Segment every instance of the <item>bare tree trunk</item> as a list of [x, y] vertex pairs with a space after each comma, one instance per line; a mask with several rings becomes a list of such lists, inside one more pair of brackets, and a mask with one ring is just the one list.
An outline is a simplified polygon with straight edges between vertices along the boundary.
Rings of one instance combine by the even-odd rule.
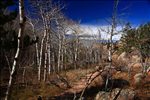
[[52, 55], [53, 65], [52, 65], [54, 73], [55, 71], [56, 73], [55, 64], [55, 55], [53, 51]]
[[78, 43], [79, 43], [77, 35], [76, 34], [75, 47], [74, 60], [74, 66], [75, 70], [77, 67], [77, 63], [78, 51]]
[[42, 61], [43, 51], [44, 41], [47, 33], [46, 26], [46, 21], [43, 15], [43, 12], [41, 8], [40, 10], [40, 14], [41, 12], [42, 19], [44, 26], [44, 35], [42, 39], [41, 44], [40, 53], [39, 60], [38, 73], [38, 81], [42, 80], [41, 79], [41, 67]]
[[58, 73], [60, 70], [60, 59], [61, 47], [61, 37], [59, 24], [57, 20], [56, 21], [58, 33], [58, 43], [59, 41], [58, 46], [58, 59], [57, 63]]
[[65, 55], [64, 59], [65, 71], [67, 68], [66, 69], [67, 66], [67, 62], [66, 55], [67, 57], [66, 48], [65, 46], [64, 51], [64, 55]]
[[[46, 71], [47, 73], [47, 68], [48, 58], [48, 54], [49, 50], [48, 52], [49, 40], [49, 35], [48, 31], [49, 27], [48, 26], [48, 21], [46, 17], [45, 19], [45, 24], [46, 36], [45, 49], [45, 55], [44, 68], [44, 83], [46, 80], [46, 73], [47, 75]], [[49, 57], [49, 59], [50, 59], [50, 58]]]
[[50, 41], [49, 39], [48, 48], [48, 73], [50, 76], [51, 68], [51, 52], [50, 45]]
[[57, 64], [59, 65], [57, 65], [58, 69], [58, 73], [60, 70], [60, 59], [61, 47], [61, 46], [60, 33], [58, 33], [59, 35], [59, 41], [58, 39], [59, 43], [58, 46], [59, 44], [58, 49], [58, 60]]
[[[48, 39], [46, 41], [45, 47], [46, 45], [45, 50], [45, 55], [44, 68], [44, 83], [46, 81], [46, 77], [47, 65], [47, 61], [48, 55], [47, 57], [48, 53], [48, 48], [47, 50], [48, 44]], [[48, 36], [46, 37], [48, 38]]]
[[25, 24], [26, 19], [25, 21], [24, 8], [24, 0], [19, 0], [19, 8], [20, 22], [20, 26], [18, 36], [18, 44], [17, 49], [14, 60], [12, 68], [10, 75], [8, 86], [7, 88], [5, 100], [8, 100], [10, 90], [12, 83], [14, 73], [16, 69], [17, 60], [20, 52], [20, 46], [21, 42], [20, 44], [21, 40], [21, 37], [23, 33]]
[[116, 27], [116, 23], [117, 9], [118, 3], [119, 1], [118, 0], [114, 0], [114, 6], [113, 10], [112, 23], [110, 36], [109, 45], [108, 57], [109, 63], [109, 70], [106, 81], [105, 88], [106, 90], [107, 88], [109, 77], [109, 72], [111, 71], [112, 61], [112, 52], [113, 48], [112, 45], [113, 47], [113, 42], [112, 38], [114, 34], [114, 31]]
[[42, 38], [40, 51], [40, 55], [39, 59], [40, 57], [39, 61], [38, 74], [38, 79], [40, 82], [41, 78], [41, 66], [43, 53], [43, 48], [44, 42], [46, 35], [46, 30], [45, 30], [43, 38]]
[[77, 47], [75, 47], [75, 52], [74, 65], [75, 70], [77, 66], [76, 67], [77, 63], [76, 65], [77, 61]]
[[63, 32], [62, 36], [61, 49], [61, 70], [63, 70], [64, 64], [64, 34]]
[[61, 53], [61, 70], [63, 70], [63, 66], [64, 58], [64, 50], [62, 46]]
[[39, 54], [38, 47], [38, 43], [36, 43], [35, 46], [36, 52], [36, 56], [37, 64], [39, 67]]

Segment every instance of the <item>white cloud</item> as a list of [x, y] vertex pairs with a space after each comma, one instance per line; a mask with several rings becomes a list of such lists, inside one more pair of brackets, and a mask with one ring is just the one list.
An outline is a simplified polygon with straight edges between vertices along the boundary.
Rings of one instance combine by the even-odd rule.
[[[90, 35], [98, 38], [99, 34], [98, 30], [100, 30], [102, 40], [103, 39], [109, 39], [110, 35], [110, 34], [107, 33], [108, 30], [111, 31], [111, 26], [109, 25], [102, 26], [100, 25], [95, 26], [97, 25], [85, 25], [81, 24], [80, 27], [81, 33], [78, 34], [83, 35]], [[115, 40], [119, 40], [121, 36], [121, 34], [117, 34], [119, 35], [114, 35], [113, 38]], [[116, 28], [118, 32], [119, 31], [121, 30], [121, 27], [118, 27]], [[67, 34], [71, 34], [72, 33], [71, 29], [70, 32], [69, 30]], [[103, 31], [99, 29], [101, 29], [105, 30]]]

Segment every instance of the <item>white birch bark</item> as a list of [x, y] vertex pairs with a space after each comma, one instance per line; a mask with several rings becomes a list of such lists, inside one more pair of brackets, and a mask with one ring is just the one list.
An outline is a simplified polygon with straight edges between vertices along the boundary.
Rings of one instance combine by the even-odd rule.
[[77, 62], [78, 50], [78, 40], [77, 33], [75, 33], [76, 38], [75, 41], [75, 46], [74, 59], [74, 67], [76, 70], [77, 64], [76, 65]]
[[19, 16], [20, 22], [20, 26], [18, 34], [18, 44], [17, 49], [14, 60], [12, 67], [12, 69], [10, 75], [9, 81], [6, 93], [5, 100], [9, 100], [8, 99], [10, 93], [10, 90], [12, 83], [14, 73], [16, 69], [17, 60], [20, 52], [20, 46], [21, 42], [20, 44], [21, 40], [21, 37], [23, 33], [25, 24], [24, 8], [24, 0], [19, 0], [19, 12], [20, 18]]
[[[45, 55], [44, 68], [44, 83], [46, 80], [47, 70], [48, 56], [48, 50], [49, 42], [49, 38], [48, 27], [49, 29], [48, 24], [48, 20], [49, 19], [45, 18], [45, 26], [46, 36], [45, 49]], [[50, 59], [50, 58], [49, 57], [49, 59]]]
[[[112, 52], [113, 48], [112, 45], [113, 47], [113, 42], [112, 38], [114, 34], [114, 31], [116, 27], [116, 20], [117, 12], [118, 0], [115, 0], [114, 3], [113, 13], [112, 20], [112, 24], [111, 28], [110, 37], [109, 44], [110, 42], [108, 53], [109, 67], [109, 72], [111, 71], [112, 63]], [[105, 86], [105, 89], [107, 89], [108, 82], [109, 78], [109, 74], [110, 73], [108, 73]]]
[[61, 37], [59, 24], [57, 20], [56, 21], [58, 33], [58, 59], [57, 63], [58, 73], [60, 70], [60, 59], [61, 47]]
[[67, 60], [66, 57], [67, 59], [66, 47], [64, 49], [64, 55], [65, 55], [64, 59], [64, 63], [65, 67], [64, 65], [66, 71], [67, 67], [66, 69]]
[[49, 39], [48, 48], [48, 72], [49, 76], [51, 72], [51, 52], [50, 45], [50, 41]]
[[41, 79], [41, 66], [42, 62], [43, 50], [44, 42], [46, 35], [47, 31], [46, 30], [46, 23], [45, 18], [44, 18], [42, 9], [40, 9], [40, 11], [42, 19], [44, 26], [44, 35], [41, 41], [41, 45], [40, 52], [39, 60], [38, 73], [38, 81], [42, 80]]
[[54, 73], [55, 71], [56, 73], [55, 64], [55, 55], [53, 51], [52, 55], [53, 65], [52, 65]]
[[60, 70], [60, 59], [61, 47], [61, 46], [60, 33], [58, 33], [59, 35], [59, 41], [58, 39], [59, 43], [58, 46], [59, 44], [58, 49], [58, 60], [57, 64], [59, 65], [57, 65], [58, 69], [58, 73]]
[[44, 68], [44, 83], [46, 81], [46, 77], [47, 65], [48, 52], [48, 48], [47, 50], [48, 44], [48, 35], [47, 38], [45, 46], [46, 46], [45, 49], [45, 55]]

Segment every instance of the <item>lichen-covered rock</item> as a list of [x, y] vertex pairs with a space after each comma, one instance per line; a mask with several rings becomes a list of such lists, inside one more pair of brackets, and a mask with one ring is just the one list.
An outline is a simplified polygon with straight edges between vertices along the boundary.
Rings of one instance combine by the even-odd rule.
[[121, 89], [117, 88], [115, 89], [111, 91], [113, 92], [103, 92], [105, 91], [100, 92], [96, 95], [95, 100], [114, 100], [114, 98], [117, 100], [133, 100], [134, 99], [136, 94], [133, 90], [129, 89]]

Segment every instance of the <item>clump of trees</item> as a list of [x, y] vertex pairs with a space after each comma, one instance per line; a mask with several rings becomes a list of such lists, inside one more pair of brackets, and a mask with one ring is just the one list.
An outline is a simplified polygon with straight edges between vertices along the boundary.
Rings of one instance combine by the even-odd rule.
[[[24, 8], [24, 0], [19, 0], [18, 5], [19, 3], [19, 7], [16, 6], [18, 10], [7, 13], [5, 13], [6, 9], [10, 6], [15, 4], [15, 0], [11, 2], [7, 0], [5, 1], [0, 1], [1, 8], [0, 13], [1, 11], [0, 18], [3, 20], [0, 24], [0, 30], [1, 28], [0, 35], [0, 59], [2, 67], [0, 68], [1, 72], [0, 78], [2, 83], [8, 84], [8, 88], [6, 94], [6, 99], [8, 99], [10, 94], [11, 86], [15, 83], [19, 84], [20, 83], [26, 83], [35, 81], [36, 82], [47, 81], [49, 76], [53, 73], [57, 72], [58, 73], [64, 70], [71, 69], [76, 69], [80, 67], [85, 67], [88, 65], [96, 64], [100, 63], [101, 53], [101, 44], [97, 43], [93, 43], [91, 46], [87, 46], [81, 41], [80, 34], [85, 30], [81, 30], [79, 23], [73, 21], [69, 19], [63, 14], [64, 4], [59, 2], [55, 2], [51, 0], [30, 0], [30, 9], [27, 9], [26, 6]], [[66, 37], [68, 32], [70, 32], [70, 37]], [[20, 11], [20, 13], [17, 12]], [[8, 83], [9, 80], [9, 85]]]
[[[145, 59], [150, 57], [150, 24], [148, 21], [148, 23], [141, 25], [137, 28], [132, 28], [130, 24], [128, 24], [130, 23], [126, 24], [125, 30], [124, 28], [124, 33], [121, 38], [121, 44], [122, 44], [120, 48], [120, 51], [123, 52], [127, 52], [129, 53], [135, 50], [138, 50], [140, 52], [141, 60], [142, 63], [145, 62]], [[145, 71], [145, 68], [142, 70]]]

